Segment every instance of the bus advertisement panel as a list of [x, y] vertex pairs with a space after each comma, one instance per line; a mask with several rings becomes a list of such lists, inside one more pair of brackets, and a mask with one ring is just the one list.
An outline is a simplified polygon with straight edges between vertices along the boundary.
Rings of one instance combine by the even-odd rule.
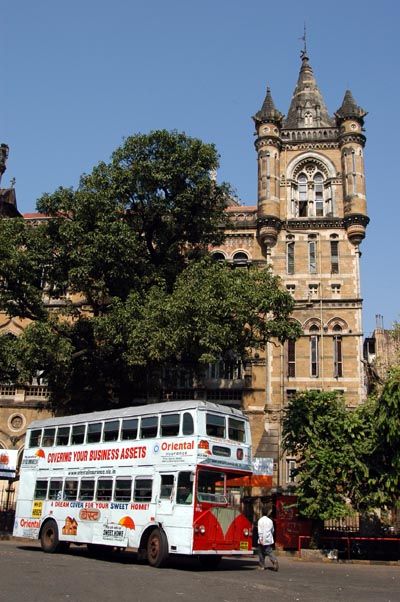
[[248, 420], [239, 410], [203, 401], [180, 401], [37, 421], [30, 425], [21, 466], [19, 493], [13, 534], [18, 537], [39, 538], [44, 551], [53, 552], [66, 548], [71, 543], [86, 543], [91, 551], [99, 550], [106, 546], [132, 549], [154, 566], [161, 566], [170, 554], [198, 555], [206, 566], [216, 566], [223, 555], [252, 554], [251, 524], [239, 510], [240, 493], [234, 481], [251, 474], [251, 440]]

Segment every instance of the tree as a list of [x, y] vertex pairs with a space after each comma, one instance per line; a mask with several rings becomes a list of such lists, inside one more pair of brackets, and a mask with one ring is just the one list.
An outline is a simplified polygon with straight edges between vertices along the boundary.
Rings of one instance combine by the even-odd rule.
[[368, 434], [367, 422], [364, 418], [363, 413], [357, 410], [349, 410], [346, 406], [344, 400], [335, 393], [328, 393], [310, 391], [299, 394], [289, 402], [283, 421], [283, 447], [286, 452], [294, 455], [297, 465], [295, 471], [298, 481], [296, 492], [298, 499], [298, 508], [302, 515], [317, 521], [342, 518], [350, 514], [367, 502], [368, 492], [365, 486], [369, 476], [369, 466], [367, 461], [371, 451], [371, 443]]
[[370, 469], [368, 486], [371, 492], [375, 507], [385, 506], [391, 509], [399, 504], [400, 498], [399, 494], [400, 488], [400, 366], [394, 366], [390, 370], [379, 395], [372, 399], [365, 413], [370, 425], [370, 437], [372, 441], [372, 451], [369, 460]]
[[38, 200], [38, 210], [49, 217], [34, 227], [19, 219], [0, 220], [0, 242], [4, 251], [0, 261], [0, 309], [11, 316], [30, 321], [18, 338], [17, 363], [21, 382], [43, 369], [48, 381], [54, 409], [60, 412], [106, 408], [118, 402], [123, 405], [156, 391], [162, 365], [181, 363], [192, 368], [229, 352], [244, 355], [250, 346], [262, 346], [273, 335], [282, 339], [298, 336], [298, 329], [287, 320], [294, 303], [268, 271], [233, 271], [227, 267], [202, 260], [211, 245], [222, 242], [229, 185], [217, 185], [212, 176], [218, 165], [218, 156], [214, 147], [176, 132], [157, 131], [128, 138], [113, 154], [110, 163], [101, 163], [88, 175], [82, 176], [77, 190], [60, 188]]

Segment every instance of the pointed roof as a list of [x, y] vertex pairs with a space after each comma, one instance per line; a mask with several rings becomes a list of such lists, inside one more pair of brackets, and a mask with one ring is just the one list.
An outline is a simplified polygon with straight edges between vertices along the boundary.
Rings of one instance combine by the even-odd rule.
[[330, 117], [315, 79], [306, 50], [305, 48], [301, 53], [302, 63], [297, 83], [292, 98], [290, 107], [286, 118], [283, 125], [286, 129], [321, 127], [331, 127], [335, 126], [335, 120]]
[[340, 121], [351, 118], [358, 120], [363, 124], [363, 118], [368, 114], [361, 107], [356, 104], [352, 95], [351, 90], [347, 89], [341, 106], [335, 113], [335, 115], [338, 119]]
[[277, 110], [272, 99], [271, 92], [268, 86], [265, 99], [261, 109], [256, 114], [253, 118], [256, 124], [259, 123], [271, 122], [276, 124], [281, 125], [282, 120], [283, 116], [281, 112]]

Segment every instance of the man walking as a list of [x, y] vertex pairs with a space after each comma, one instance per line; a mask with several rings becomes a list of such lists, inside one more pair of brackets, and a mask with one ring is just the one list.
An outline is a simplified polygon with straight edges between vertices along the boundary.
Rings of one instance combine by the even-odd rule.
[[261, 517], [258, 522], [258, 547], [259, 563], [258, 570], [265, 570], [265, 557], [268, 556], [273, 566], [273, 570], [277, 572], [279, 569], [279, 564], [273, 552], [272, 548], [274, 541], [274, 526], [272, 520], [269, 518], [267, 509], [263, 508]]

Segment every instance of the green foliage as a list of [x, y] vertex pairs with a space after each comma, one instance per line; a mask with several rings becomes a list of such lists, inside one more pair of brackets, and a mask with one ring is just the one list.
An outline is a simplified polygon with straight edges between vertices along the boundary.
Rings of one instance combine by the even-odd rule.
[[399, 503], [400, 479], [400, 368], [396, 365], [390, 371], [386, 379], [379, 397], [372, 401], [366, 411], [366, 417], [369, 421], [371, 428], [371, 436], [373, 448], [370, 460], [370, 486], [374, 493], [376, 505], [386, 505], [390, 507]]
[[288, 405], [283, 420], [283, 449], [297, 458], [296, 474], [299, 482], [297, 490], [299, 510], [303, 515], [313, 519], [332, 519], [344, 517], [352, 512], [352, 508], [345, 501], [351, 501], [354, 509], [365, 503], [367, 491], [360, 487], [368, 481], [369, 469], [366, 459], [370, 452], [370, 442], [365, 422], [361, 413], [357, 410], [347, 410], [344, 400], [335, 393], [324, 393], [311, 391], [298, 394]]
[[251, 348], [263, 348], [272, 337], [295, 338], [301, 333], [297, 325], [288, 321], [293, 307], [293, 299], [279, 288], [279, 279], [271, 275], [270, 270], [233, 270], [227, 265], [205, 259], [191, 263], [177, 278], [170, 294], [165, 284], [152, 287], [145, 296], [139, 296], [134, 290], [124, 305], [118, 302], [112, 305], [105, 319], [98, 322], [100, 338], [107, 344], [111, 341], [126, 345], [125, 357], [129, 365], [144, 365], [149, 362], [179, 362], [186, 366], [194, 367], [217, 359], [227, 353], [233, 351], [244, 359]]
[[200, 366], [229, 352], [245, 357], [250, 347], [262, 348], [272, 336], [282, 340], [299, 336], [298, 327], [288, 321], [294, 302], [268, 270], [236, 270], [205, 260], [209, 247], [223, 241], [227, 199], [232, 192], [227, 184], [218, 185], [211, 176], [218, 167], [218, 155], [214, 146], [176, 132], [157, 131], [130, 137], [113, 154], [109, 163], [99, 163], [91, 173], [82, 176], [77, 190], [61, 188], [39, 199], [37, 209], [51, 218], [33, 226], [21, 219], [0, 220], [0, 241], [3, 251], [0, 261], [0, 309], [10, 316], [30, 320], [30, 324], [17, 339], [3, 340], [5, 350], [9, 345], [10, 361], [3, 364], [4, 379], [17, 372], [20, 380], [25, 381], [43, 369], [51, 391], [53, 407], [59, 412], [111, 407], [116, 401], [125, 406], [134, 399], [157, 395], [162, 366], [180, 364], [198, 372]]

